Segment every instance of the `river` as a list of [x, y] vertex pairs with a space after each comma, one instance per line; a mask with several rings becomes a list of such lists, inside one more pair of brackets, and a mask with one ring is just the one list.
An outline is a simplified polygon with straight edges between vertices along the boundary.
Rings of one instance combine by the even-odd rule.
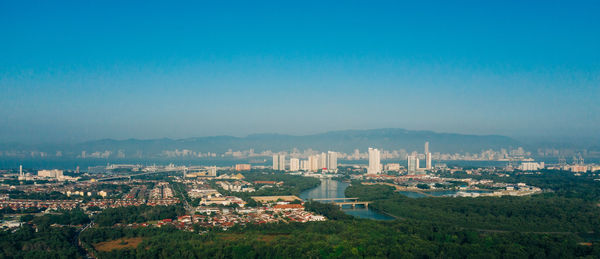
[[[345, 197], [345, 190], [349, 185], [349, 183], [341, 182], [336, 180], [328, 179], [321, 179], [321, 184], [314, 188], [305, 191], [300, 194], [300, 198], [304, 200], [316, 199], [323, 198], [340, 198]], [[387, 215], [379, 213], [370, 209], [362, 208], [356, 208], [352, 209], [348, 208], [344, 208], [343, 211], [347, 214], [357, 217], [361, 218], [365, 218], [377, 220], [392, 220], [393, 218]]]

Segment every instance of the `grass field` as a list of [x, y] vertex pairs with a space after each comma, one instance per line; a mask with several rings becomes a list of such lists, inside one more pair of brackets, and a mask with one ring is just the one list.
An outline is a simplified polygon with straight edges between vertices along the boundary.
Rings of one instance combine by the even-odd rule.
[[108, 241], [102, 242], [95, 244], [94, 243], [94, 248], [98, 251], [104, 252], [108, 252], [113, 250], [124, 249], [135, 249], [143, 240], [144, 239], [140, 237], [137, 237], [133, 238], [124, 238]]

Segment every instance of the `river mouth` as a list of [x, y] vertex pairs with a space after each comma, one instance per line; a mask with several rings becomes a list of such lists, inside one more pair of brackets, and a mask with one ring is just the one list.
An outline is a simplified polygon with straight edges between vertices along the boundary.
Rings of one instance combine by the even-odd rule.
[[[345, 190], [351, 184], [330, 179], [321, 179], [320, 185], [314, 188], [304, 191], [300, 194], [300, 198], [306, 201], [313, 199], [322, 199], [341, 198], [345, 198]], [[354, 208], [341, 208], [345, 213], [359, 218], [363, 218], [377, 220], [393, 220], [394, 218], [367, 208], [356, 207]]]

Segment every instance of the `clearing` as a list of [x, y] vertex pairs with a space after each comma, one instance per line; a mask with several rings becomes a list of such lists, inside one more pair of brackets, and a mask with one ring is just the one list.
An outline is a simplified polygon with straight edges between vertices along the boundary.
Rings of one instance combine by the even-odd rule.
[[139, 237], [135, 237], [133, 238], [122, 238], [114, 240], [97, 243], [93, 245], [96, 250], [99, 251], [104, 252], [108, 252], [113, 250], [124, 249], [135, 249], [143, 240], [143, 238]]

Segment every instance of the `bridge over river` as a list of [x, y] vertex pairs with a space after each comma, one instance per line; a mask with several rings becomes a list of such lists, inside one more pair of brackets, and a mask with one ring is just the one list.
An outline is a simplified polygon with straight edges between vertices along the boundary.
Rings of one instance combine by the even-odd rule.
[[328, 201], [343, 208], [344, 205], [349, 205], [353, 208], [357, 207], [355, 206], [357, 205], [361, 205], [365, 207], [367, 209], [370, 202], [371, 201], [359, 201], [359, 198], [319, 198], [315, 199], [311, 199], [314, 201], [319, 201], [328, 202]]
[[361, 201], [357, 198], [351, 197], [346, 198], [345, 193], [346, 188], [351, 184], [344, 182], [331, 179], [320, 179], [321, 183], [319, 186], [302, 192], [299, 197], [306, 201], [311, 201], [309, 200], [332, 203], [341, 208], [344, 213], [357, 217], [378, 220], [392, 220], [395, 218], [373, 210], [368, 207], [372, 201]]

